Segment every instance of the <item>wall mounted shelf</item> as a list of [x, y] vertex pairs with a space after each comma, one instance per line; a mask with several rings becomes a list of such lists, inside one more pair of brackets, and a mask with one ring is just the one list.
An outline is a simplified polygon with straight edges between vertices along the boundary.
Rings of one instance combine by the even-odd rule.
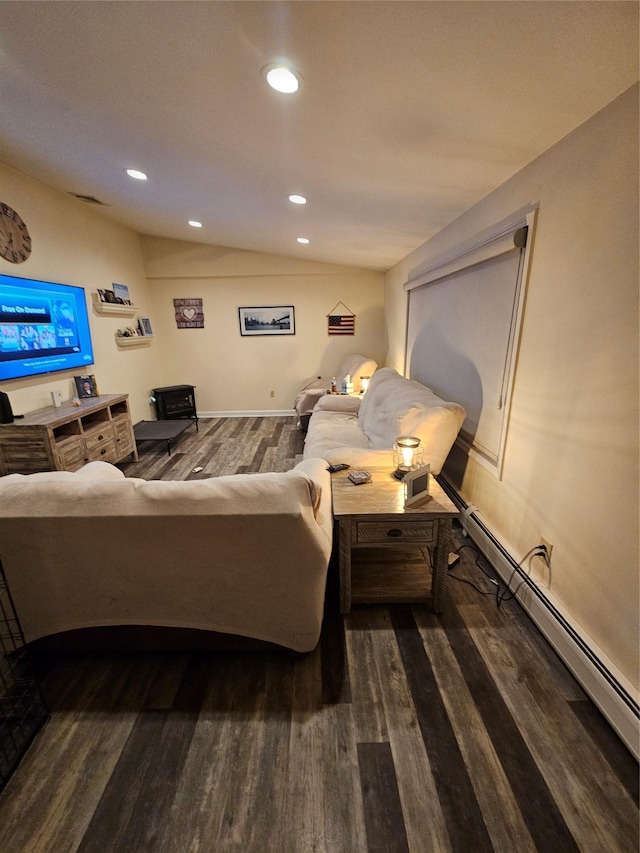
[[115, 337], [116, 342], [119, 347], [145, 346], [150, 345], [154, 338], [154, 335], [149, 335], [141, 336], [143, 335], [128, 337], [120, 336], [116, 334]]
[[99, 301], [94, 301], [93, 307], [95, 312], [100, 315], [125, 316], [131, 317], [140, 312], [137, 306], [109, 303], [103, 303]]

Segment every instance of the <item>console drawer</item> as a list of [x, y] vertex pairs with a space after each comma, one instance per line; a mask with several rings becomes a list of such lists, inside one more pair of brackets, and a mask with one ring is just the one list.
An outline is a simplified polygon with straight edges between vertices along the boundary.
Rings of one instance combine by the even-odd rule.
[[[103, 445], [109, 442], [115, 445], [115, 432], [111, 423], [103, 423], [86, 430], [84, 434], [90, 458], [97, 458], [94, 453]], [[98, 452], [98, 459], [100, 455]]]
[[88, 457], [89, 461], [104, 461], [114, 464], [118, 461], [118, 457], [115, 440], [113, 438], [103, 440], [93, 447], [88, 449]]
[[424, 543], [432, 543], [434, 539], [434, 521], [400, 520], [399, 521], [383, 523], [379, 522], [356, 522], [356, 540], [357, 544], [374, 543], [389, 543], [405, 541]]

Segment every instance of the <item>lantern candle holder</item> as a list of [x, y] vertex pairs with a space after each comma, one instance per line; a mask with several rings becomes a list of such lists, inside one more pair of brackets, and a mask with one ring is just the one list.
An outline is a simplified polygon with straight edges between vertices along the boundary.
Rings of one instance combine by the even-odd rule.
[[423, 449], [419, 438], [414, 436], [399, 436], [396, 440], [393, 447], [393, 462], [395, 466], [394, 477], [397, 479], [402, 480], [407, 473], [422, 465], [423, 459]]

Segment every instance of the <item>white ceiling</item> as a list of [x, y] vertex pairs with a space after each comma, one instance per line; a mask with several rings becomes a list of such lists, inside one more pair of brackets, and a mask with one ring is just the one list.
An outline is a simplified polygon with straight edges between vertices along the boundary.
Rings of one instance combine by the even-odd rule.
[[[400, 0], [393, 2], [279, 2], [157, 2], [0, 2], [0, 160], [58, 190], [93, 196], [105, 203], [104, 214], [147, 234], [386, 270], [638, 80], [638, 2], [524, 2]], [[297, 95], [279, 95], [266, 87], [260, 69], [279, 58], [289, 58], [305, 80]], [[150, 177], [145, 184], [125, 176], [126, 166], [141, 169]], [[303, 208], [289, 204], [288, 193], [306, 194], [310, 202]], [[188, 218], [204, 222], [199, 232], [188, 226]], [[305, 248], [294, 242], [300, 234], [311, 240]]]

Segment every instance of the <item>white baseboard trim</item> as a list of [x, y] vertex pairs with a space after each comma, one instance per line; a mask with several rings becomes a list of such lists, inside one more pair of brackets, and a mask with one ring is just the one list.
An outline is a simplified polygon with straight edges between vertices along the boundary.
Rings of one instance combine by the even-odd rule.
[[261, 410], [249, 411], [245, 410], [231, 411], [198, 412], [198, 418], [218, 418], [241, 417], [268, 417], [283, 416], [292, 417], [297, 414], [293, 408], [289, 410]]
[[518, 587], [516, 598], [576, 679], [600, 710], [637, 760], [640, 756], [639, 722], [640, 709], [634, 687], [593, 641], [574, 621], [552, 593], [527, 576], [525, 569], [519, 569], [516, 560], [490, 529], [481, 512], [475, 507], [466, 505], [447, 481], [441, 481], [449, 495], [462, 510], [461, 522], [468, 535], [505, 583], [512, 577], [511, 589]]

